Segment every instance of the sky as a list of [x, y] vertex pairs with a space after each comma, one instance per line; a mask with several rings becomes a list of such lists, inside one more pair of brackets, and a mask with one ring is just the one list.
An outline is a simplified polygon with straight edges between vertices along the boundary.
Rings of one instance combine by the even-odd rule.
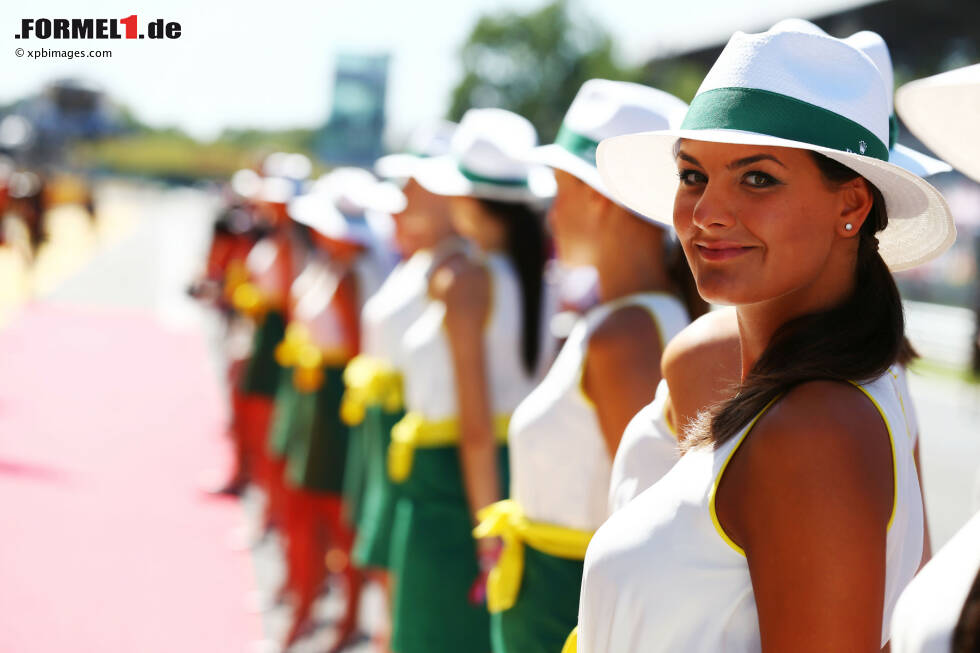
[[[35, 0], [30, 3], [0, 2], [0, 105], [36, 92], [52, 79], [70, 76], [91, 80], [149, 124], [177, 126], [202, 139], [215, 138], [224, 127], [288, 128], [320, 126], [327, 117], [335, 52], [391, 53], [388, 100], [389, 140], [398, 140], [419, 122], [445, 115], [452, 89], [462, 75], [457, 54], [475, 22], [485, 13], [512, 9], [526, 12], [543, 6], [548, 0], [269, 0], [265, 2], [218, 0], [105, 0], [80, 3], [75, 0]], [[612, 33], [622, 61], [637, 64], [655, 55], [722, 42], [736, 29], [758, 31], [786, 16], [815, 17], [843, 8], [866, 4], [869, 0], [768, 0], [761, 2], [722, 0], [572, 0], [575, 10], [595, 18]], [[136, 13], [141, 26], [156, 18], [180, 22], [183, 34], [176, 40], [15, 40], [23, 18], [122, 18]], [[111, 59], [32, 59], [14, 56], [16, 48], [110, 49]]]

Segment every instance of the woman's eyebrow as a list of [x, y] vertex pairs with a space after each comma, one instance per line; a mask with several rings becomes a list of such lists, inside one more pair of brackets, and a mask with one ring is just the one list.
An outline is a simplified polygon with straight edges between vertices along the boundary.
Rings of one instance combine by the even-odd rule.
[[703, 167], [698, 160], [686, 153], [682, 151], [677, 153], [677, 158], [688, 162], [699, 167]]
[[763, 160], [769, 160], [774, 162], [784, 168], [786, 168], [786, 166], [774, 156], [767, 154], [758, 154], [734, 160], [726, 166], [730, 171]]

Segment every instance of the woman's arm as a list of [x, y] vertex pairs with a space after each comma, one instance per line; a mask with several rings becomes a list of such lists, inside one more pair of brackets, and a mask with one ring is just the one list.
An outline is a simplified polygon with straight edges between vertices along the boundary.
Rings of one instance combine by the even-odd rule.
[[460, 431], [459, 453], [465, 488], [474, 524], [476, 511], [500, 499], [497, 467], [497, 445], [495, 439], [492, 409], [490, 403], [485, 356], [484, 328], [490, 312], [490, 277], [484, 267], [464, 259], [457, 259], [437, 272], [433, 279], [434, 295], [444, 301], [446, 308], [445, 322], [454, 369], [458, 404]]
[[624, 307], [609, 315], [592, 335], [589, 341], [582, 381], [583, 390], [593, 403], [610, 456], [614, 456], [626, 426], [636, 413], [652, 400], [661, 377], [660, 364], [662, 345], [657, 327], [648, 311], [640, 307]]
[[716, 507], [720, 525], [746, 555], [758, 612], [763, 652], [836, 653], [869, 653], [879, 651], [883, 616], [887, 530], [894, 500], [891, 442], [885, 424], [872, 403], [858, 389], [844, 384], [823, 381], [806, 383], [790, 391], [761, 420], [730, 461], [717, 490]]

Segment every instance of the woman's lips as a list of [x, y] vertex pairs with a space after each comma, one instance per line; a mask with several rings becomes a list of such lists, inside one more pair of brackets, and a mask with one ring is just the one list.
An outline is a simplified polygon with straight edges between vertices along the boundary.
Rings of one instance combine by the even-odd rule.
[[723, 261], [732, 259], [742, 255], [754, 248], [748, 246], [744, 246], [736, 243], [719, 242], [715, 243], [696, 243], [696, 247], [701, 257], [708, 261]]

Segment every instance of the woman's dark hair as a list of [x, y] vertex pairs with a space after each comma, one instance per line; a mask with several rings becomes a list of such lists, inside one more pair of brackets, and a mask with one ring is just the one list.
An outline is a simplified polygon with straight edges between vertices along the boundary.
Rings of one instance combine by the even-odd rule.
[[674, 238], [669, 238], [665, 236], [665, 240], [664, 263], [668, 276], [674, 286], [675, 293], [684, 305], [687, 311], [689, 319], [693, 321], [708, 311], [708, 304], [700, 295], [692, 272], [679, 242]]
[[506, 253], [516, 269], [520, 281], [522, 300], [522, 357], [526, 369], [530, 374], [535, 370], [540, 342], [541, 311], [544, 267], [546, 258], [546, 247], [543, 227], [539, 214], [526, 204], [488, 200], [480, 200], [489, 213], [504, 224], [506, 229]]
[[980, 653], [980, 573], [978, 573], [968, 594], [957, 624], [954, 630], [951, 653]]
[[[800, 384], [815, 380], [866, 383], [883, 374], [895, 361], [905, 365], [916, 356], [905, 336], [903, 308], [900, 295], [890, 271], [878, 252], [878, 242], [875, 234], [887, 226], [886, 205], [880, 191], [869, 183], [874, 202], [860, 230], [853, 293], [840, 304], [827, 310], [798, 317], [782, 325], [774, 334], [766, 349], [728, 399], [710, 408], [694, 422], [684, 444], [688, 448], [709, 443], [716, 447], [733, 437], [772, 401]], [[835, 160], [815, 152], [809, 152], [828, 185], [839, 185], [859, 177], [858, 173]]]

